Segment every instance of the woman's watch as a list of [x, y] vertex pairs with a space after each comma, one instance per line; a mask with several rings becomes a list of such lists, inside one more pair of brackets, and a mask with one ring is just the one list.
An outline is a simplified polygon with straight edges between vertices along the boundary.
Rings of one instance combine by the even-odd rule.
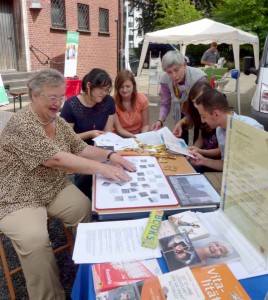
[[107, 158], [107, 162], [109, 162], [111, 157], [114, 153], [117, 153], [114, 151], [112, 151], [108, 153]]

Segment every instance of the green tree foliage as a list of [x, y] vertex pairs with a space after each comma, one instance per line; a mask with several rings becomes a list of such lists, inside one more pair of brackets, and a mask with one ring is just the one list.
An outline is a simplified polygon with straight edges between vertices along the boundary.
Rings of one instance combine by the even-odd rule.
[[[154, 31], [158, 29], [162, 29], [180, 25], [185, 24], [189, 22], [197, 20], [202, 18], [202, 12], [196, 10], [194, 5], [190, 4], [190, 0], [151, 0], [147, 1], [141, 0], [130, 0], [130, 5], [132, 8], [141, 9], [142, 13], [141, 17], [136, 19], [138, 23], [139, 29], [143, 29], [145, 33]], [[200, 5], [200, 9], [204, 10], [205, 4]]]
[[157, 8], [158, 8], [157, 12], [156, 29], [162, 29], [180, 25], [188, 23], [202, 18], [202, 13], [196, 10], [194, 5], [191, 5], [189, 0], [157, 0]]
[[156, 27], [156, 22], [158, 15], [157, 16], [158, 7], [157, 0], [151, 0], [147, 1], [141, 0], [130, 0], [129, 2], [132, 9], [134, 8], [138, 9], [142, 12], [141, 17], [135, 19], [138, 23], [138, 29], [143, 29], [144, 33], [151, 32], [155, 31]]
[[206, 17], [211, 18], [211, 12], [213, 8], [216, 8], [219, 3], [223, 1], [224, 0], [191, 0], [190, 3], [195, 6], [195, 7], [197, 10], [202, 12]]
[[212, 15], [214, 20], [236, 27], [248, 32], [251, 32], [259, 36], [261, 44], [262, 46], [266, 37], [268, 32], [268, 7], [267, 0], [225, 0], [224, 2], [219, 4], [217, 8], [212, 10]]

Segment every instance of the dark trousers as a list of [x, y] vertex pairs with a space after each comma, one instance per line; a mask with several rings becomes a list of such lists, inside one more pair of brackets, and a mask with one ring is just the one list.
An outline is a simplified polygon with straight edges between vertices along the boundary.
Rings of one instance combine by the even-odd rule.
[[74, 183], [77, 188], [81, 191], [90, 199], [92, 199], [92, 175], [75, 174]]
[[[189, 140], [189, 132], [187, 128], [183, 128], [183, 130], [181, 138], [185, 140], [185, 141], [188, 146]], [[194, 133], [193, 144], [197, 139], [199, 134], [199, 130], [198, 128], [194, 128]]]

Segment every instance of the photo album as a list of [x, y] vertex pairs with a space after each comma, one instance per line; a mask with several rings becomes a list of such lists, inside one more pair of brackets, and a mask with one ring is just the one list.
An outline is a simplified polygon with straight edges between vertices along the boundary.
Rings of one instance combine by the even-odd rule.
[[128, 208], [165, 207], [171, 206], [179, 204], [156, 158], [152, 156], [125, 156], [123, 157], [136, 165], [137, 171], [135, 172], [127, 172], [132, 178], [131, 182], [116, 182], [107, 179], [99, 175], [95, 175], [93, 191], [94, 207], [99, 210], [104, 209], [104, 210], [111, 209]]

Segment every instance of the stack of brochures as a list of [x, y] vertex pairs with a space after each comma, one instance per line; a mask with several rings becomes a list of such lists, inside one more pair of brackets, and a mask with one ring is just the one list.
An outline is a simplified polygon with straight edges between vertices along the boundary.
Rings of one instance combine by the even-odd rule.
[[109, 291], [97, 294], [96, 297], [97, 300], [131, 299], [142, 299], [140, 300], [156, 299], [179, 300], [179, 299], [188, 300], [200, 300], [223, 299], [237, 299], [250, 300], [250, 298], [230, 270], [226, 264], [220, 264], [209, 267], [199, 268], [191, 270], [190, 268], [186, 267], [157, 277], [153, 277], [134, 283]]

